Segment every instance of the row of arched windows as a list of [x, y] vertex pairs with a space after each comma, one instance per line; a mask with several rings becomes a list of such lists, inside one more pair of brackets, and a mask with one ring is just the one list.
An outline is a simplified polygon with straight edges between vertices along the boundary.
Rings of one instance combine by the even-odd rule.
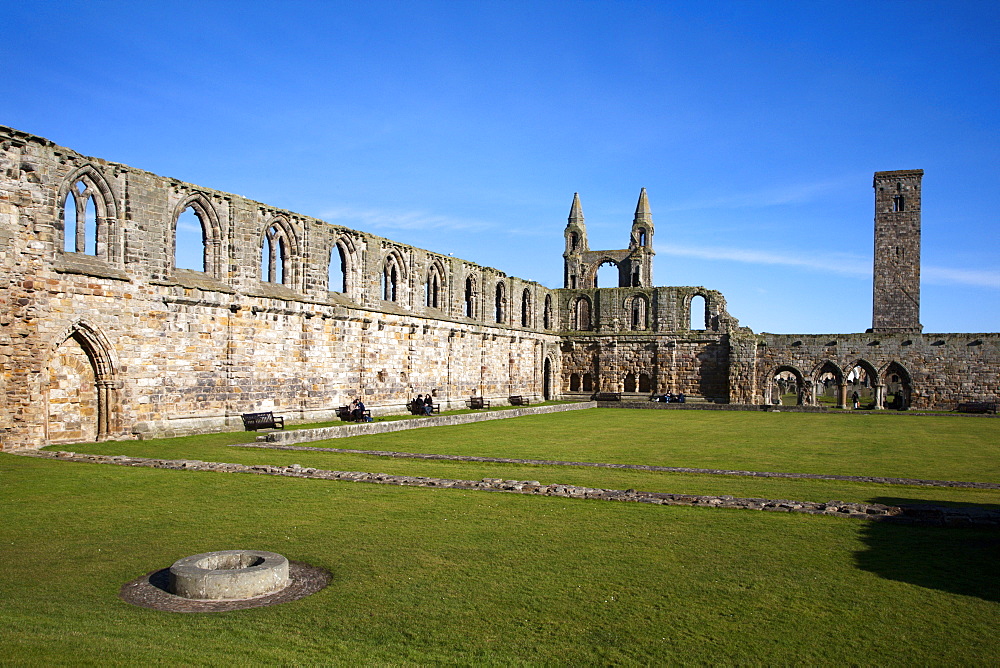
[[[114, 197], [102, 175], [91, 166], [85, 166], [70, 179], [63, 194], [63, 252], [90, 254], [110, 260], [109, 241], [111, 224], [117, 217]], [[173, 266], [222, 276], [222, 228], [214, 208], [206, 195], [196, 192], [178, 203], [172, 228]], [[259, 279], [264, 282], [294, 286], [298, 279], [297, 264], [293, 261], [299, 254], [298, 240], [293, 226], [281, 216], [266, 225], [260, 238]], [[341, 236], [332, 246], [329, 257], [328, 290], [352, 295], [356, 287], [353, 279], [358, 265], [355, 246], [348, 236]], [[522, 291], [517, 315], [512, 320], [506, 282], [501, 280], [495, 284], [492, 320], [502, 324], [514, 323], [526, 328], [535, 326], [534, 294], [527, 287]], [[402, 302], [408, 281], [407, 264], [399, 250], [390, 248], [384, 260], [380, 282], [380, 296], [384, 301]], [[445, 270], [439, 261], [431, 264], [424, 282], [423, 306], [444, 310], [447, 306], [445, 291]], [[478, 312], [479, 292], [475, 277], [468, 276], [465, 283], [464, 316], [471, 318], [483, 317]], [[552, 297], [546, 294], [541, 325], [550, 330], [553, 325]]]

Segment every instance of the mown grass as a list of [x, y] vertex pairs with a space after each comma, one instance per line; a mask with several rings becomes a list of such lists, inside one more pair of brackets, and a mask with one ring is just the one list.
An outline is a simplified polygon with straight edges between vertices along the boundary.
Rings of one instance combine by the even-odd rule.
[[[851, 475], [875, 475], [1000, 483], [1000, 421], [994, 419], [884, 415], [845, 415], [593, 409], [506, 420], [331, 440], [306, 444], [321, 447], [557, 460]], [[194, 459], [252, 464], [298, 464], [328, 469], [465, 479], [496, 477], [619, 489], [696, 494], [716, 494], [815, 501], [869, 501], [889, 495], [937, 503], [1000, 504], [1000, 491], [883, 485], [833, 481], [770, 479], [569, 467], [395, 459], [352, 454], [231, 448], [228, 443], [253, 441], [253, 434], [231, 433], [165, 440], [80, 445], [73, 448], [94, 453]]]
[[[391, 664], [648, 665], [655, 664], [987, 665], [999, 662], [1000, 540], [996, 531], [899, 527], [826, 517], [584, 501], [454, 490], [434, 490], [248, 475], [230, 475], [76, 464], [3, 455], [0, 459], [0, 548], [0, 639], [5, 663], [29, 665], [250, 664]], [[782, 416], [778, 428], [748, 413], [742, 440], [738, 423], [711, 414], [609, 410], [576, 412], [576, 429], [557, 415], [334, 441], [330, 445], [428, 452], [515, 449], [502, 455], [612, 461], [657, 458], [668, 465], [703, 465], [726, 457], [685, 442], [699, 434], [731, 438], [729, 469], [761, 462], [860, 470], [906, 450], [897, 468], [907, 473], [935, 469], [936, 449], [911, 433], [908, 446], [893, 418], [871, 431], [868, 447], [849, 446], [852, 427], [807, 418], [856, 419], [845, 416]], [[116, 597], [122, 583], [197, 552], [238, 548], [266, 549], [331, 570], [332, 586], [305, 599], [268, 608], [212, 614], [167, 613], [132, 607]], [[937, 440], [952, 435], [938, 446], [960, 449], [966, 457], [944, 457], [943, 471], [995, 476], [996, 470], [976, 465], [996, 450], [994, 420], [896, 418]], [[226, 434], [164, 442], [93, 444], [62, 449], [121, 452], [235, 461], [242, 457], [279, 463], [286, 454], [306, 465], [305, 453], [248, 450], [221, 445], [246, 435]], [[819, 431], [832, 438], [834, 457], [818, 457], [804, 436]], [[882, 488], [882, 498], [910, 494], [911, 488]], [[404, 467], [435, 463], [365, 459]], [[575, 442], [559, 445], [558, 433], [571, 434]], [[316, 453], [327, 463], [347, 456]], [[782, 489], [796, 491], [794, 483], [778, 481]], [[949, 422], [948, 430], [924, 422]]]

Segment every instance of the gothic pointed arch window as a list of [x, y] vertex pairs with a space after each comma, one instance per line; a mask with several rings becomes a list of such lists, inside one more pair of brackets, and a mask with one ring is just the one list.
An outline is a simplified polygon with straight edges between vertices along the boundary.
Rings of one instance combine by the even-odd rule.
[[222, 233], [218, 215], [209, 200], [203, 194], [194, 194], [181, 201], [175, 209], [173, 227], [173, 246], [174, 268], [188, 269], [208, 273], [218, 277], [221, 272], [221, 241]]
[[261, 254], [261, 281], [287, 285], [290, 281], [290, 274], [288, 265], [290, 257], [290, 241], [288, 233], [284, 226], [279, 222], [274, 222], [266, 228], [262, 241]]
[[551, 294], [546, 294], [544, 299], [543, 316], [543, 325], [544, 329], [552, 329], [552, 301]]
[[59, 196], [61, 204], [60, 221], [62, 228], [62, 252], [89, 254], [111, 262], [119, 261], [121, 256], [118, 226], [118, 205], [109, 185], [101, 173], [91, 165], [85, 165], [74, 172], [61, 186]]
[[476, 280], [473, 275], [466, 276], [464, 295], [464, 315], [469, 318], [476, 318], [476, 305], [478, 293]]
[[532, 302], [530, 290], [526, 288], [522, 291], [521, 306], [521, 327], [530, 327], [532, 323]]
[[443, 282], [443, 271], [438, 263], [434, 262], [429, 269], [425, 286], [425, 305], [428, 307], [438, 309], [442, 308], [443, 302], [441, 293]]
[[336, 243], [331, 250], [328, 268], [328, 291], [333, 292], [338, 292], [346, 294], [348, 291], [348, 255], [343, 245]]
[[498, 281], [496, 285], [495, 294], [495, 321], [498, 323], [504, 323], [506, 320], [506, 308], [507, 304], [506, 291], [506, 287], [504, 281]]
[[626, 303], [626, 311], [628, 315], [629, 323], [629, 328], [634, 331], [649, 329], [648, 318], [648, 303], [646, 297], [641, 295], [635, 295], [628, 299]]
[[591, 317], [591, 304], [589, 299], [585, 296], [579, 296], [574, 303], [573, 316], [573, 329], [578, 330], [589, 330], [592, 328]]

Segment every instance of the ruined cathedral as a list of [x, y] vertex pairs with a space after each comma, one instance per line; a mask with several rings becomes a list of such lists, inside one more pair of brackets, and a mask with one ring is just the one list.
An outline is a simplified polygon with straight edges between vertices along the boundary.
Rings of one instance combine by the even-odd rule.
[[[692, 403], [768, 405], [789, 394], [796, 404], [845, 406], [861, 378], [872, 408], [888, 407], [887, 396], [901, 397], [913, 408], [954, 408], [957, 401], [1000, 399], [1000, 334], [925, 334], [919, 321], [921, 170], [875, 173], [875, 244], [873, 328], [864, 333], [801, 335], [755, 334], [730, 315], [721, 293], [701, 287], [653, 287], [654, 225], [645, 190], [641, 191], [625, 249], [590, 250], [581, 201], [574, 195], [565, 231], [564, 286], [556, 290], [493, 269], [128, 166], [82, 155], [37, 136], [0, 126], [0, 449], [33, 448], [56, 443], [160, 436], [239, 428], [241, 414], [271, 409], [289, 419], [314, 422], [335, 418], [337, 408], [360, 396], [377, 413], [401, 412], [414, 393], [431, 391], [442, 408], [460, 407], [472, 396], [503, 404], [511, 397], [583, 399], [602, 392], [642, 401], [659, 393], [684, 393]], [[176, 266], [177, 221], [187, 211], [200, 222], [203, 251], [200, 271]], [[618, 288], [596, 288], [597, 271], [607, 263], [618, 269]]]

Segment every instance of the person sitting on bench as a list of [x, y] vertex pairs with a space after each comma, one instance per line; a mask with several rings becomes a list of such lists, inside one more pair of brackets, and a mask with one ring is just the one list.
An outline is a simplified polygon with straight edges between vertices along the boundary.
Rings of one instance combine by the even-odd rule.
[[423, 415], [425, 402], [422, 394], [418, 394], [416, 398], [412, 401], [411, 406], [411, 413], [414, 415]]
[[360, 398], [355, 398], [351, 405], [351, 417], [353, 421], [358, 422], [363, 421], [364, 419], [365, 406]]
[[425, 398], [423, 408], [424, 414], [430, 416], [433, 411], [433, 403], [432, 398], [429, 393]]

